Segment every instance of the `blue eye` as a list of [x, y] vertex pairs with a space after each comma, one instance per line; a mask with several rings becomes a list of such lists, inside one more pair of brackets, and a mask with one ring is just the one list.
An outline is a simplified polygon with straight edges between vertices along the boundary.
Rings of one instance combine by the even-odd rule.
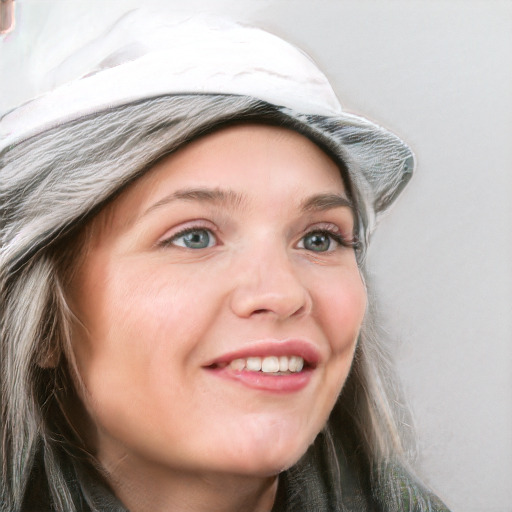
[[356, 242], [346, 240], [341, 234], [327, 230], [315, 230], [306, 234], [299, 242], [297, 246], [299, 248], [318, 253], [325, 252], [330, 252], [341, 246], [346, 247], [356, 247]]
[[323, 231], [316, 231], [307, 234], [302, 240], [303, 248], [315, 252], [325, 252], [332, 248], [333, 242], [332, 235]]
[[165, 245], [174, 245], [191, 249], [202, 249], [211, 247], [215, 244], [216, 240], [210, 230], [202, 228], [190, 228], [175, 235], [169, 240], [164, 242]]

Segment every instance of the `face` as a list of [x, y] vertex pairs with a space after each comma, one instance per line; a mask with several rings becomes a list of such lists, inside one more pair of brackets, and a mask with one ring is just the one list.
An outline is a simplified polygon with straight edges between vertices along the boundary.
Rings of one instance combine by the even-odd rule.
[[78, 320], [73, 338], [73, 350], [82, 387], [81, 396], [94, 428], [88, 434], [97, 457], [108, 469], [123, 460], [178, 471], [248, 475], [272, 475], [295, 463], [322, 429], [349, 372], [367, 300], [353, 250], [353, 214], [337, 166], [314, 143], [294, 132], [275, 127], [248, 125], [227, 128], [197, 140], [155, 165], [93, 221], [93, 237], [71, 285], [70, 302]]

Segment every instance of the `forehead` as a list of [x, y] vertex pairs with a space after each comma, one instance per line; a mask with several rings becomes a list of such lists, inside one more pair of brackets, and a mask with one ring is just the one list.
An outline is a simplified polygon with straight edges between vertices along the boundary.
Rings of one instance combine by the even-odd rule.
[[286, 128], [256, 124], [246, 124], [223, 128], [196, 140], [158, 162], [139, 180], [138, 185], [149, 188], [166, 180], [177, 185], [183, 182], [194, 180], [196, 185], [201, 181], [241, 187], [259, 184], [263, 178], [275, 183], [279, 180], [284, 181], [298, 189], [305, 188], [307, 183], [314, 184], [319, 187], [343, 188], [343, 181], [338, 166], [323, 150], [305, 136]]
[[149, 208], [174, 192], [194, 188], [214, 189], [223, 191], [231, 198], [230, 202], [257, 208], [265, 202], [281, 206], [285, 203], [291, 207], [298, 207], [307, 194], [330, 193], [346, 194], [339, 167], [320, 147], [304, 136], [290, 129], [262, 124], [245, 124], [226, 127], [197, 139], [160, 160], [110, 204], [100, 216], [114, 223], [131, 224]]

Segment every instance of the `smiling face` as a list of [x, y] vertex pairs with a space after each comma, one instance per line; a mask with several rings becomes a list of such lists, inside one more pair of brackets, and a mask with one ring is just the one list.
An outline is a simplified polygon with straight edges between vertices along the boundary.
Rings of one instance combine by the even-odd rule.
[[277, 127], [246, 125], [227, 128], [199, 139], [159, 162], [94, 220], [92, 239], [70, 287], [70, 304], [78, 319], [73, 338], [73, 350], [83, 388], [81, 396], [95, 429], [88, 434], [97, 458], [110, 470], [128, 465], [194, 474], [273, 475], [298, 461], [325, 423], [349, 371], [366, 304], [366, 296], [353, 249], [353, 215], [337, 166], [315, 144], [297, 133]]

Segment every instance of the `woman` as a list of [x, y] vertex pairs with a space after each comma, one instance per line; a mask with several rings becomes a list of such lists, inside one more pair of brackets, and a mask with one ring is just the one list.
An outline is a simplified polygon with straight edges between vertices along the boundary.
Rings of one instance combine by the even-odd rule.
[[[363, 275], [364, 254], [376, 220], [406, 184], [412, 171], [412, 153], [400, 139], [364, 119], [344, 114], [325, 77], [303, 53], [268, 33], [219, 21], [197, 20], [175, 23], [130, 14], [55, 70], [52, 81], [64, 84], [5, 115], [0, 124], [1, 147], [2, 439], [2, 511], [152, 510], [287, 511], [374, 510], [447, 510], [406, 470], [405, 421], [384, 348], [373, 327]], [[69, 80], [71, 71], [81, 79]]]

